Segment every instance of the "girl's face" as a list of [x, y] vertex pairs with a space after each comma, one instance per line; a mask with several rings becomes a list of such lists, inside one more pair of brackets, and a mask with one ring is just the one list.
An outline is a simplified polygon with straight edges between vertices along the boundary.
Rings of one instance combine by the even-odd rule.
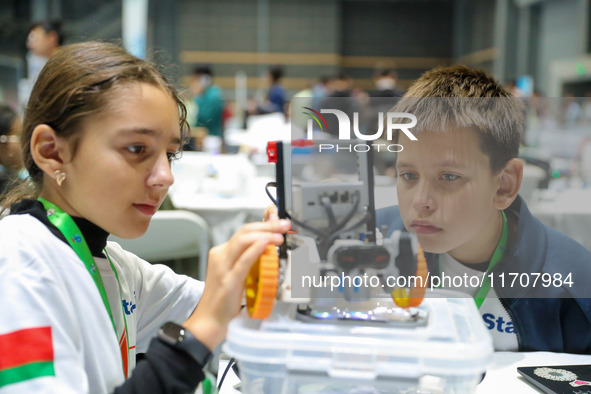
[[[63, 208], [72, 215], [83, 217], [109, 232], [123, 238], [135, 238], [144, 234], [152, 216], [158, 209], [172, 184], [171, 161], [180, 150], [181, 138], [177, 105], [170, 95], [160, 88], [144, 83], [135, 83], [119, 87], [111, 93], [108, 108], [86, 119], [76, 153], [68, 160], [64, 160], [63, 170], [67, 175], [66, 181], [56, 191], [65, 201]], [[53, 201], [60, 206], [59, 201]]]

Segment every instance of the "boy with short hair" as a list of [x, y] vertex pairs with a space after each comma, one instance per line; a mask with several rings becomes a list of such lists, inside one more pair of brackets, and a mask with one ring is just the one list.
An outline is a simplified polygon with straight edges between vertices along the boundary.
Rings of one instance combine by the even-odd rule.
[[47, 20], [38, 21], [31, 25], [27, 40], [27, 48], [33, 52], [36, 55], [47, 59], [57, 52], [57, 51], [64, 43], [65, 36], [63, 30], [63, 24], [61, 20], [55, 19], [45, 19]]
[[[591, 292], [586, 284], [591, 276], [591, 253], [573, 240], [543, 224], [531, 214], [518, 193], [524, 168], [518, 157], [520, 135], [524, 126], [524, 106], [491, 77], [483, 72], [460, 66], [449, 66], [428, 71], [413, 85], [393, 111], [413, 113], [419, 120], [413, 131], [419, 141], [410, 141], [403, 133], [397, 137], [404, 148], [398, 155], [396, 166], [399, 208], [388, 208], [377, 212], [377, 227], [387, 225], [390, 232], [403, 226], [409, 231], [416, 233], [425, 252], [431, 274], [441, 276], [491, 278], [492, 288], [488, 292], [486, 283], [475, 287], [468, 285], [458, 288], [474, 297], [485, 324], [492, 335], [496, 350], [591, 353]], [[528, 279], [530, 285], [510, 284], [514, 277]]]

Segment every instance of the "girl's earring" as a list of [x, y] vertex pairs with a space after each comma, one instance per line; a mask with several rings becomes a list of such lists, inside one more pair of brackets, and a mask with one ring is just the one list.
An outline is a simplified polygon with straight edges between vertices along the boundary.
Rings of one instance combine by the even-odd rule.
[[59, 187], [60, 186], [61, 186], [66, 177], [66, 173], [59, 170], [56, 170], [54, 173], [56, 181]]

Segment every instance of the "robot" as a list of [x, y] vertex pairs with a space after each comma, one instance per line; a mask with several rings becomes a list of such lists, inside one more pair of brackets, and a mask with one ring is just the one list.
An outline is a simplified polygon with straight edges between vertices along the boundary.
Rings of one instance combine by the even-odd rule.
[[[270, 316], [276, 303], [297, 304], [295, 318], [309, 323], [333, 321], [337, 324], [369, 325], [373, 324], [424, 325], [427, 315], [417, 309], [423, 299], [428, 277], [425, 258], [415, 235], [407, 232], [395, 231], [390, 237], [382, 237], [388, 232], [376, 228], [376, 210], [374, 204], [373, 158], [371, 149], [366, 151], [353, 141], [348, 145], [343, 142], [300, 140], [289, 142], [269, 142], [267, 152], [269, 161], [276, 164], [276, 182], [267, 185], [267, 193], [277, 206], [279, 218], [289, 218], [292, 222], [292, 229], [281, 247], [270, 246], [251, 270], [246, 283], [246, 298], [250, 318], [264, 319]], [[272, 186], [276, 189], [276, 199], [269, 190]]]
[[246, 280], [246, 310], [231, 322], [223, 351], [239, 363], [241, 387], [243, 393], [429, 393], [433, 394], [473, 392], [492, 356], [492, 341], [472, 299], [444, 289], [430, 289], [424, 303], [429, 277], [425, 258], [415, 235], [402, 231], [390, 232], [383, 228], [376, 228], [376, 219], [380, 213], [373, 199], [380, 189], [374, 187], [373, 150], [364, 142], [344, 140], [293, 140], [289, 142], [270, 142], [266, 153], [270, 162], [275, 163], [276, 180], [267, 185], [267, 193], [276, 205], [279, 217], [291, 219], [292, 227], [281, 247], [270, 246], [253, 266]]

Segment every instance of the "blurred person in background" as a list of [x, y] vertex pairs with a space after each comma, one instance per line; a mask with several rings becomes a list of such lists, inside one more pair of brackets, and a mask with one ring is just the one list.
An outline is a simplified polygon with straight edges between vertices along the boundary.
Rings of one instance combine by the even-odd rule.
[[276, 66], [269, 69], [269, 78], [271, 86], [268, 92], [267, 99], [268, 105], [272, 112], [280, 112], [285, 114], [286, 94], [285, 90], [281, 83], [283, 76], [283, 70], [281, 66]]
[[49, 58], [63, 45], [65, 38], [62, 21], [58, 19], [47, 19], [33, 23], [30, 28], [27, 36], [26, 45], [28, 50], [27, 57], [27, 79], [23, 79], [20, 83], [19, 90], [19, 101], [22, 107], [25, 108], [32, 88], [41, 70]]
[[327, 86], [327, 97], [352, 97], [353, 79], [348, 75], [343, 73], [339, 73], [336, 77], [330, 80]]
[[45, 20], [34, 23], [30, 28], [27, 40], [27, 48], [34, 54], [46, 60], [53, 55], [64, 42], [63, 25], [61, 20], [52, 19], [48, 20]]
[[581, 120], [583, 113], [581, 106], [578, 101], [580, 100], [573, 95], [573, 94], [569, 92], [564, 94], [561, 103], [562, 103], [559, 114], [558, 118], [559, 124], [563, 126], [568, 128], [573, 126]]
[[0, 105], [0, 195], [6, 191], [14, 180], [24, 177], [22, 156], [20, 150], [20, 136], [22, 128], [22, 121], [16, 112], [10, 107], [6, 105]]
[[211, 69], [208, 65], [195, 66], [193, 73], [190, 88], [193, 95], [193, 102], [196, 108], [196, 117], [191, 125], [197, 127], [196, 134], [197, 141], [193, 140], [191, 148], [195, 149], [202, 145], [200, 140], [208, 136], [219, 138], [220, 146], [223, 145], [223, 121], [224, 101], [221, 89], [217, 85], [213, 84], [213, 73]]
[[395, 98], [399, 98], [403, 96], [404, 92], [396, 89], [398, 75], [394, 69], [386, 68], [380, 68], [375, 71], [373, 78], [375, 86], [375, 90], [369, 91], [369, 100], [366, 100], [365, 110], [360, 115], [362, 127], [367, 130], [368, 133], [372, 133], [378, 126], [378, 120], [377, 115], [379, 112], [386, 113], [396, 104]]
[[[353, 79], [349, 76], [343, 73], [339, 73], [333, 80], [332, 78], [327, 86], [327, 96], [320, 104], [320, 109], [334, 109], [339, 110], [347, 114], [352, 121], [353, 118], [353, 114], [358, 111], [359, 111], [360, 107], [358, 100], [353, 97]], [[339, 134], [339, 123], [336, 116], [326, 116], [325, 119], [328, 133], [335, 136]]]
[[[402, 97], [404, 92], [397, 89], [398, 74], [394, 69], [382, 66], [377, 66], [374, 73], [373, 78], [375, 89], [368, 92], [370, 99], [365, 101], [366, 105], [362, 105], [360, 113], [360, 123], [364, 133], [369, 134], [375, 133], [379, 126], [379, 119], [384, 117], [378, 113], [386, 114], [396, 103], [398, 98]], [[397, 154], [386, 150], [381, 150], [375, 153], [374, 160], [375, 167], [379, 174], [387, 175], [396, 178], [395, 166]], [[375, 143], [389, 143], [381, 137]]]
[[285, 115], [286, 113], [286, 103], [287, 101], [285, 89], [282, 84], [283, 74], [284, 76], [283, 68], [280, 66], [274, 66], [269, 68], [267, 75], [269, 85], [269, 89], [262, 104], [257, 104], [254, 100], [250, 102], [247, 109], [248, 115], [258, 115], [279, 112]]
[[375, 72], [374, 77], [374, 82], [376, 89], [370, 92], [370, 97], [403, 97], [404, 92], [397, 89], [397, 82], [398, 76], [395, 70], [391, 69], [382, 69]]
[[288, 107], [288, 118], [292, 126], [292, 135], [293, 137], [294, 127], [300, 132], [302, 133], [306, 130], [308, 117], [304, 111], [306, 107], [311, 107], [314, 98], [313, 87], [311, 83], [307, 83], [304, 89], [297, 92], [292, 96], [291, 103]]
[[311, 102], [313, 108], [320, 108], [320, 104], [328, 94], [328, 87], [331, 83], [334, 77], [325, 75], [320, 77], [318, 81], [312, 88], [313, 95], [312, 104]]

